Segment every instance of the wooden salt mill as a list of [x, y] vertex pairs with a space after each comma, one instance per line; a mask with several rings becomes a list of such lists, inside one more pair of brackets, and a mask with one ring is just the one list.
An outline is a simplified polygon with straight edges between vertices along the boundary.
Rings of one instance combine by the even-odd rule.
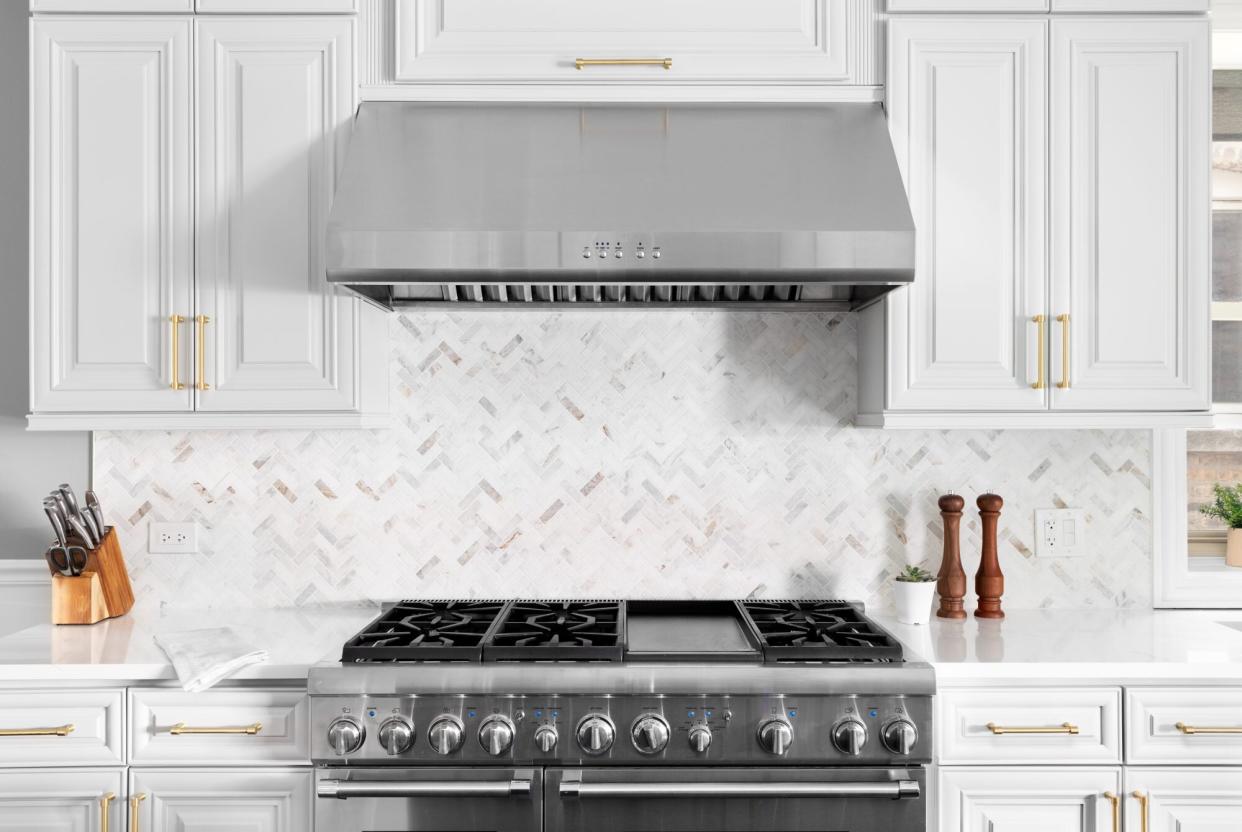
[[960, 523], [965, 502], [961, 496], [954, 494], [941, 496], [938, 503], [944, 526], [944, 541], [942, 561], [938, 575], [937, 588], [940, 598], [936, 616], [949, 619], [964, 619], [968, 616], [964, 609], [964, 597], [967, 587], [967, 579], [960, 559]]
[[985, 494], [978, 497], [977, 502], [982, 523], [982, 548], [980, 565], [975, 577], [975, 588], [978, 599], [978, 605], [974, 615], [979, 618], [992, 619], [1005, 618], [1001, 605], [1001, 599], [1004, 589], [1004, 577], [999, 564], [997, 541], [998, 522], [1003, 501], [1000, 496], [993, 494]]

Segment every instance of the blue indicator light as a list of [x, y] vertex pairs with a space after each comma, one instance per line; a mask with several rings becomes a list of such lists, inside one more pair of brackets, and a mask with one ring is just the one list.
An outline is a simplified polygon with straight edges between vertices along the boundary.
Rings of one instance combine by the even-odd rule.
[[713, 711], [709, 709], [710, 710], [705, 710], [704, 713], [705, 717], [709, 718], [713, 716]]
[[537, 718], [542, 718], [543, 713], [542, 709], [535, 709], [534, 712], [534, 717]]
[[693, 719], [697, 713], [693, 710], [688, 710], [687, 713], [687, 718]]
[[467, 714], [469, 718], [475, 718], [476, 716], [476, 711], [474, 710], [468, 710]]
[[869, 717], [874, 718], [878, 717], [878, 709], [870, 709], [868, 713], [869, 713]]
[[794, 709], [792, 709], [788, 711], [788, 716], [791, 718], [796, 718], [798, 712]]
[[367, 713], [368, 713], [368, 717], [373, 718], [375, 718], [377, 713], [375, 709], [369, 709]]
[[555, 709], [551, 711], [551, 716], [554, 718], [558, 718], [560, 713], [559, 710]]

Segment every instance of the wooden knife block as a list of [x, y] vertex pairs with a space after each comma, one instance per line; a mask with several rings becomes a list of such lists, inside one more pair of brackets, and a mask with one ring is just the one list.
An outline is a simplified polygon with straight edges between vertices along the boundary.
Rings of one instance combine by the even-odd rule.
[[131, 609], [134, 603], [134, 596], [122, 553], [114, 527], [108, 527], [100, 545], [89, 552], [86, 566], [81, 575], [71, 577], [53, 571], [52, 579], [52, 624], [92, 624], [105, 619], [123, 615]]

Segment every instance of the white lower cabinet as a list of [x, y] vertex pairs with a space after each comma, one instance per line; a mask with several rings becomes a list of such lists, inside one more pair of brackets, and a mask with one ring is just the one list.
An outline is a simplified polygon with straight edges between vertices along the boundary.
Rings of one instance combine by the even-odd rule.
[[1101, 832], [1111, 828], [1112, 802], [1106, 794], [1119, 795], [1122, 789], [1122, 771], [1120, 767], [1083, 768], [991, 767], [939, 768], [939, 832]]
[[125, 770], [121, 768], [62, 768], [58, 769], [16, 769], [0, 771], [0, 832], [96, 832], [107, 829], [121, 830], [125, 819]]
[[312, 827], [312, 804], [313, 772], [310, 768], [290, 769], [229, 769], [215, 768], [193, 769], [135, 769], [130, 772], [130, 805], [137, 815], [129, 827], [136, 832], [221, 832], [226, 829], [243, 832], [306, 832]]
[[1126, 797], [1125, 824], [1127, 830], [1154, 830], [1158, 832], [1234, 832], [1242, 828], [1242, 767], [1224, 768], [1153, 768], [1131, 767], [1125, 771]]

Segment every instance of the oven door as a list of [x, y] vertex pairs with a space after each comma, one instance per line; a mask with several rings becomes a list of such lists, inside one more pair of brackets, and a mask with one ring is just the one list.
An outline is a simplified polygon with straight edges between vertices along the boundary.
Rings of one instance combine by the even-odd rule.
[[541, 832], [543, 780], [541, 769], [425, 768], [326, 768], [316, 772], [315, 832]]
[[743, 832], [921, 832], [926, 829], [925, 772], [920, 768], [903, 769], [755, 768], [623, 769], [590, 768], [582, 769], [548, 769], [545, 786], [546, 832]]

